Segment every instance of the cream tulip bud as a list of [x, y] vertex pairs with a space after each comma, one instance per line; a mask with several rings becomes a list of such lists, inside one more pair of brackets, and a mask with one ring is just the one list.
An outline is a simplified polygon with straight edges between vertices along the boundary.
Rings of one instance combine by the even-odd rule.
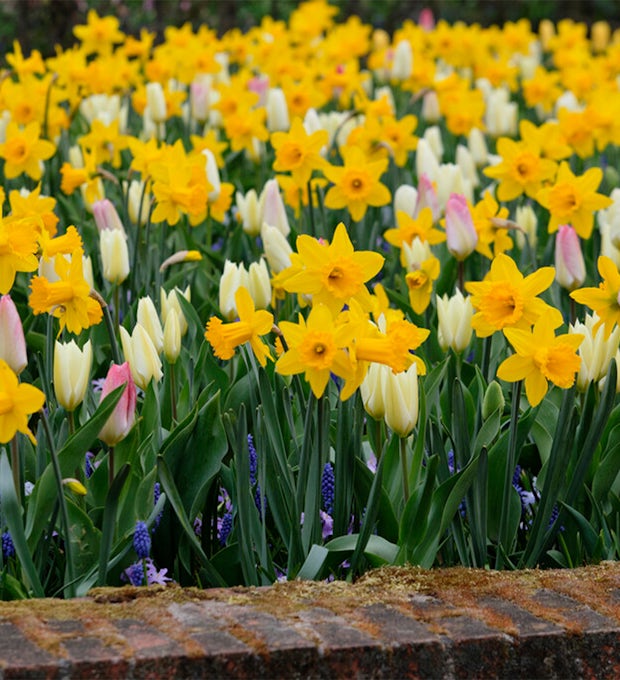
[[219, 172], [214, 154], [208, 149], [203, 149], [201, 153], [205, 156], [205, 169], [207, 180], [211, 187], [208, 196], [208, 200], [212, 202], [216, 201], [220, 194], [221, 188], [221, 184]]
[[394, 193], [393, 205], [394, 211], [394, 215], [401, 211], [413, 218], [416, 214], [416, 207], [418, 199], [418, 192], [414, 186], [404, 184], [397, 187]]
[[460, 170], [462, 175], [467, 181], [471, 187], [475, 188], [480, 185], [480, 181], [478, 175], [474, 158], [466, 145], [458, 144], [456, 151], [456, 162]]
[[26, 343], [21, 319], [15, 304], [9, 294], [0, 296], [0, 358], [6, 362], [15, 374], [19, 375], [24, 370], [28, 363]]
[[416, 152], [416, 172], [419, 179], [424, 173], [432, 183], [438, 180], [440, 172], [439, 162], [436, 157], [429, 142], [423, 138], [419, 138]]
[[380, 420], [384, 418], [385, 414], [384, 393], [383, 384], [386, 373], [391, 372], [391, 368], [383, 364], [372, 362], [369, 365], [366, 375], [360, 386], [360, 394], [366, 412], [375, 420]]
[[209, 94], [212, 87], [212, 83], [213, 79], [211, 75], [207, 74], [198, 74], [194, 79], [190, 85], [190, 99], [191, 115], [194, 120], [204, 124], [208, 116], [209, 108]]
[[474, 251], [478, 241], [478, 234], [474, 226], [472, 215], [464, 195], [452, 193], [446, 205], [445, 222], [445, 227], [448, 251], [458, 260], [462, 261]]
[[92, 364], [92, 347], [89, 339], [81, 350], [75, 341], [71, 340], [67, 343], [55, 342], [53, 369], [54, 391], [58, 402], [65, 410], [72, 412], [83, 401], [89, 382], [90, 371]]
[[515, 136], [517, 132], [518, 111], [517, 104], [509, 100], [510, 95], [507, 89], [503, 88], [499, 88], [491, 90], [486, 98], [486, 103], [485, 124], [487, 133], [495, 137], [504, 136]]
[[517, 243], [522, 250], [524, 246], [526, 237], [531, 249], [535, 250], [537, 245], [537, 230], [538, 222], [535, 211], [530, 204], [517, 207], [516, 211], [515, 220], [520, 229], [515, 232]]
[[242, 228], [249, 236], [257, 236], [260, 232], [262, 224], [262, 218], [260, 201], [255, 189], [250, 189], [245, 195], [237, 192], [235, 197], [237, 209], [242, 222]]
[[598, 211], [597, 217], [599, 225], [605, 221], [609, 226], [608, 235], [615, 248], [620, 248], [620, 188], [615, 187], [611, 192], [610, 196], [612, 203], [608, 208]]
[[144, 391], [152, 380], [158, 381], [163, 377], [161, 360], [146, 330], [141, 324], [136, 323], [131, 335], [122, 325], [120, 329], [121, 341], [125, 357], [129, 364], [134, 383]]
[[422, 268], [422, 264], [427, 260], [432, 257], [432, 252], [429, 244], [416, 236], [410, 244], [405, 242], [402, 243], [400, 260], [403, 267], [408, 271], [416, 271]]
[[150, 192], [145, 190], [145, 183], [139, 180], [131, 180], [127, 187], [128, 214], [132, 223], [136, 225], [144, 226], [148, 219], [150, 207]]
[[439, 163], [443, 160], [444, 148], [440, 129], [436, 124], [425, 129], [423, 137], [428, 143], [435, 157]]
[[95, 289], [92, 262], [91, 256], [82, 256], [83, 277], [89, 285], [91, 289]]
[[577, 322], [569, 326], [569, 333], [583, 334], [584, 338], [578, 349], [578, 353], [581, 358], [580, 366], [576, 381], [578, 390], [586, 391], [591, 382], [596, 382], [602, 379], [607, 373], [611, 361], [615, 356], [620, 340], [620, 328], [616, 325], [608, 338], [605, 338], [605, 331], [602, 325], [594, 331], [594, 327], [599, 320], [598, 314], [586, 314], [585, 323]]
[[126, 387], [115, 407], [99, 434], [99, 438], [109, 446], [113, 446], [127, 436], [135, 421], [136, 404], [137, 400], [136, 388], [129, 365], [126, 361], [122, 365], [113, 364], [110, 368], [104, 382], [101, 394], [101, 402], [111, 392], [124, 383]]
[[191, 300], [191, 292], [189, 284], [183, 292], [177, 288], [174, 289], [167, 294], [163, 288], [160, 288], [160, 300], [161, 318], [164, 325], [165, 325], [169, 311], [173, 309], [178, 313], [181, 330], [181, 335], [184, 336], [188, 329], [188, 323], [182, 311], [178, 298], [182, 295], [189, 303]]
[[468, 134], [468, 147], [477, 167], [485, 166], [488, 165], [489, 155], [484, 134], [479, 128], [473, 127]]
[[281, 88], [270, 88], [267, 93], [266, 110], [267, 115], [266, 120], [267, 127], [270, 132], [281, 131], [287, 131], [290, 126], [288, 107], [284, 93]]
[[229, 321], [235, 319], [238, 315], [235, 300], [235, 294], [240, 287], [249, 288], [249, 280], [248, 273], [243, 264], [236, 264], [227, 259], [224, 265], [224, 269], [219, 281], [219, 305], [220, 313]]
[[441, 348], [445, 351], [449, 348], [458, 353], [463, 352], [469, 345], [472, 335], [472, 319], [474, 311], [469, 297], [464, 297], [461, 291], [457, 289], [452, 297], [444, 296], [436, 298], [438, 322], [438, 341]]
[[262, 222], [275, 227], [286, 237], [290, 232], [290, 228], [285, 207], [277, 180], [271, 179], [265, 183], [260, 199]]
[[599, 228], [601, 235], [601, 247], [600, 254], [610, 258], [619, 269], [620, 267], [620, 249], [614, 245], [610, 236], [611, 226], [609, 223], [599, 220]]
[[265, 309], [270, 305], [272, 291], [271, 288], [270, 276], [266, 261], [262, 258], [259, 262], [255, 262], [250, 264], [248, 272], [248, 289], [255, 305], [255, 309]]
[[181, 328], [179, 320], [179, 316], [175, 309], [170, 309], [166, 319], [163, 331], [163, 349], [166, 360], [171, 364], [176, 363], [181, 350]]
[[403, 39], [398, 42], [395, 48], [391, 70], [391, 79], [399, 81], [404, 81], [411, 77], [413, 70], [413, 52], [411, 44], [409, 40]]
[[148, 110], [151, 118], [156, 124], [163, 123], [167, 118], [167, 111], [165, 95], [161, 83], [157, 82], [148, 82], [146, 85], [146, 97]]
[[467, 200], [472, 200], [473, 193], [473, 189], [471, 185], [465, 178], [459, 166], [453, 163], [449, 163], [440, 165], [439, 175], [436, 183], [439, 206], [445, 211], [450, 194], [463, 194]]
[[161, 323], [153, 301], [149, 296], [139, 299], [137, 310], [137, 322], [145, 328], [158, 354], [162, 353], [163, 345], [163, 331]]
[[383, 367], [387, 369], [383, 386], [383, 397], [385, 408], [385, 414], [384, 418], [387, 426], [401, 438], [409, 436], [417, 423], [418, 417], [418, 384], [417, 365], [414, 361], [406, 371], [395, 374], [387, 366]]
[[585, 280], [586, 273], [585, 268], [585, 264], [578, 236], [575, 230], [569, 225], [561, 225], [558, 230], [556, 237], [555, 260], [555, 276], [556, 280], [561, 286], [569, 291], [572, 291], [581, 286]]
[[128, 250], [126, 237], [123, 231], [117, 229], [111, 230], [106, 229], [100, 233], [100, 251], [102, 263], [103, 275], [106, 280], [114, 284], [120, 284], [126, 279], [130, 271]]
[[93, 203], [92, 209], [95, 222], [97, 228], [100, 233], [105, 230], [118, 230], [125, 234], [125, 230], [114, 204], [108, 199], [103, 199]]
[[421, 118], [428, 123], [434, 124], [438, 123], [441, 118], [441, 113], [438, 95], [433, 89], [424, 94], [422, 101]]
[[264, 223], [261, 232], [261, 237], [264, 253], [272, 273], [277, 274], [291, 265], [291, 255], [293, 251], [286, 238], [277, 228]]

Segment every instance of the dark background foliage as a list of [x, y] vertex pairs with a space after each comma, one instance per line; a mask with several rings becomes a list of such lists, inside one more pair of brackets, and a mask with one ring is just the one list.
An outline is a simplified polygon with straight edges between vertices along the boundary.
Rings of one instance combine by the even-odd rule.
[[[285, 20], [299, 3], [295, 0], [0, 0], [0, 52], [10, 50], [14, 38], [19, 40], [26, 54], [33, 49], [39, 49], [44, 57], [53, 54], [56, 43], [67, 48], [74, 43], [72, 29], [76, 24], [85, 23], [88, 10], [93, 7], [100, 15], [112, 14], [118, 17], [125, 32], [137, 34], [143, 25], [160, 34], [166, 25], [181, 25], [189, 20], [194, 27], [204, 23], [222, 32], [236, 26], [245, 31], [266, 15]], [[615, 0], [340, 0], [331, 0], [340, 10], [340, 20], [351, 14], [357, 14], [366, 22], [391, 31], [406, 19], [417, 20], [422, 8], [429, 7], [438, 19], [442, 18], [450, 22], [461, 20], [467, 23], [477, 22], [483, 25], [500, 24], [525, 17], [531, 20], [535, 29], [541, 19], [546, 18], [556, 21], [567, 17], [586, 22], [606, 19], [615, 27], [620, 25], [620, 2]]]

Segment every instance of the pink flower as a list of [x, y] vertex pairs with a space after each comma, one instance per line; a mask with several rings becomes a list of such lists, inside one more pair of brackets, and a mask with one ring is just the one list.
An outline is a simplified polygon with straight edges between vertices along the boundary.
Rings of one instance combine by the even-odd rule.
[[459, 261], [463, 260], [474, 251], [478, 241], [478, 235], [474, 226], [472, 215], [464, 195], [460, 194], [452, 193], [449, 198], [446, 206], [445, 217], [445, 227], [448, 251]]
[[121, 220], [112, 202], [108, 198], [93, 202], [92, 208], [93, 214], [97, 228], [99, 232], [106, 231], [119, 230], [125, 235], [125, 230]]
[[418, 22], [421, 27], [426, 31], [432, 31], [435, 26], [435, 20], [433, 12], [430, 8], [427, 7], [422, 9], [420, 13]]
[[28, 363], [25, 339], [21, 320], [16, 307], [9, 294], [0, 296], [0, 359], [3, 359], [18, 376], [21, 373]]
[[570, 291], [580, 287], [584, 283], [585, 277], [585, 264], [581, 249], [578, 235], [570, 225], [566, 224], [559, 227], [556, 239], [555, 261], [556, 275], [556, 279], [560, 285]]
[[121, 385], [126, 384], [126, 388], [115, 408], [99, 434], [99, 438], [111, 447], [126, 437], [134, 424], [137, 398], [135, 384], [133, 380], [128, 362], [121, 364], [113, 364], [110, 368], [104, 382], [101, 394], [102, 401], [108, 394]]
[[438, 222], [441, 211], [438, 198], [437, 191], [432, 181], [426, 173], [422, 173], [419, 179], [418, 186], [417, 202], [416, 203], [414, 217], [417, 218], [422, 210], [426, 207], [430, 207], [433, 215], [433, 221]]

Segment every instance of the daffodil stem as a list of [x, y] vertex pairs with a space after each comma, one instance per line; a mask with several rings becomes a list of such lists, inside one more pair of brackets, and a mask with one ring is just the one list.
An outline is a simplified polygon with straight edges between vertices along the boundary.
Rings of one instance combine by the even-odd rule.
[[110, 311], [109, 306], [106, 304], [103, 308], [103, 313], [106, 326], [110, 340], [113, 359], [114, 363], [120, 365], [122, 362], [118, 345], [115, 332], [115, 326]]
[[489, 381], [489, 374], [490, 360], [491, 350], [492, 336], [489, 336], [483, 339], [483, 351], [481, 371], [484, 379], [488, 384]]
[[317, 236], [315, 227], [314, 216], [314, 212], [312, 196], [311, 180], [308, 180], [307, 184], [308, 200], [308, 210], [310, 221], [310, 233], [313, 237]]
[[21, 484], [21, 466], [17, 438], [16, 434], [11, 440], [10, 450], [11, 448], [11, 465], [15, 489], [18, 502], [21, 506], [22, 493]]
[[402, 471], [403, 483], [403, 489], [404, 501], [405, 505], [407, 504], [409, 497], [408, 466], [407, 465], [407, 439], [404, 437], [400, 437], [399, 442], [400, 454]]
[[516, 464], [516, 451], [519, 408], [522, 386], [522, 381], [518, 381], [513, 384], [510, 425], [507, 456], [499, 528], [499, 542], [496, 560], [496, 569], [502, 569], [504, 565], [503, 556], [504, 552], [508, 555], [511, 548], [507, 534], [507, 528], [510, 504], [512, 481]]
[[66, 597], [72, 597], [75, 595], [74, 589], [75, 579], [70, 532], [70, 526], [66, 501], [63, 487], [62, 474], [54, 442], [45, 410], [41, 409], [39, 413], [48, 444], [57, 487], [57, 491], [64, 533], [64, 546], [66, 562], [67, 577], [65, 581], [66, 585]]

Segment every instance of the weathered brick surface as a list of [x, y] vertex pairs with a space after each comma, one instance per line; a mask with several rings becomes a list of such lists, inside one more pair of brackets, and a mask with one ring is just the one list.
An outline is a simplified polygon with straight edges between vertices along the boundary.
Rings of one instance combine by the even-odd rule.
[[597, 567], [570, 571], [534, 571], [507, 573], [457, 569], [446, 570], [388, 569], [370, 573], [355, 584], [298, 582], [251, 589], [183, 590], [177, 587], [98, 589], [82, 600], [0, 603], [0, 678], [373, 678], [620, 678], [620, 564], [606, 563]]

